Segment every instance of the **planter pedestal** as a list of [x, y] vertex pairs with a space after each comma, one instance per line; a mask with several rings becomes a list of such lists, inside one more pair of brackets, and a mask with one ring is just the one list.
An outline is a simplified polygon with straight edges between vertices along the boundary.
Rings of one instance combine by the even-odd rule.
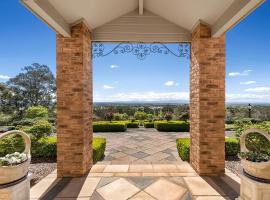
[[13, 183], [8, 184], [0, 186], [0, 200], [29, 200], [30, 198], [30, 186], [31, 174], [28, 174], [27, 176], [20, 180]]
[[265, 183], [259, 182], [248, 177], [243, 174], [240, 175], [241, 180], [240, 197], [239, 196], [238, 200], [269, 200], [270, 198], [270, 185], [269, 183]]

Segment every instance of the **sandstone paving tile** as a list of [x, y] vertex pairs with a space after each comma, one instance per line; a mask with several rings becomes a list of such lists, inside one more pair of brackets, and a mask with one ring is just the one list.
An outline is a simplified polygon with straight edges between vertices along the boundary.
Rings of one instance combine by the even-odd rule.
[[103, 172], [105, 168], [107, 165], [93, 165], [90, 171], [90, 172], [94, 173], [98, 172], [96, 173]]
[[104, 198], [96, 191], [94, 191], [94, 192], [90, 198], [90, 200], [104, 200]]
[[86, 176], [89, 177], [111, 177], [115, 174], [113, 173], [106, 173], [102, 172], [104, 173], [90, 173]]
[[162, 172], [160, 173], [164, 172], [167, 173], [165, 172], [169, 173], [178, 172], [178, 170], [176, 166], [177, 165], [162, 164], [153, 164], [154, 173], [155, 172]]
[[134, 176], [132, 177], [142, 176], [142, 173], [134, 172], [123, 173], [119, 172], [120, 173], [114, 173], [114, 176], [119, 177], [131, 177]]
[[207, 195], [212, 196], [210, 195], [216, 196], [214, 195], [219, 196], [219, 193], [210, 185], [202, 178], [200, 177], [184, 177], [185, 182], [192, 194], [193, 195], [198, 196], [203, 195]]
[[100, 180], [100, 178], [95, 177], [92, 177], [88, 178], [73, 178], [68, 184], [57, 196], [58, 197], [71, 197], [75, 198], [82, 197], [90, 197], [93, 193], [96, 187]]
[[141, 159], [146, 157], [150, 155], [146, 153], [141, 151], [139, 151], [137, 152], [132, 154], [132, 156], [137, 157], [135, 158]]
[[220, 196], [199, 196], [195, 197], [195, 200], [227, 200], [228, 198]]
[[147, 187], [144, 191], [154, 197], [159, 200], [178, 200], [182, 198], [185, 194], [187, 191], [188, 190], [184, 187], [171, 182], [165, 179], [162, 178], [160, 179], [151, 185]]
[[142, 191], [140, 192], [129, 199], [130, 200], [155, 200], [157, 199], [153, 197], [146, 193], [147, 192]]
[[167, 177], [171, 175], [168, 173], [158, 173], [154, 172], [156, 173], [152, 172], [154, 173], [142, 173], [142, 176], [146, 177], [146, 176], [161, 177]]
[[147, 187], [153, 183], [158, 180], [158, 177], [130, 177], [125, 179], [127, 180], [133, 184], [137, 187], [142, 190], [143, 189]]
[[102, 177], [98, 184], [96, 188], [97, 189], [106, 185], [120, 178], [118, 177]]
[[46, 178], [44, 178], [37, 184], [32, 187], [30, 191], [30, 198], [34, 198], [38, 199], [42, 197], [44, 194], [45, 196], [45, 192], [49, 190], [49, 189], [54, 187], [61, 179], [59, 178], [53, 177], [55, 178], [44, 177]]
[[178, 185], [183, 185], [181, 186], [187, 187], [185, 186], [185, 182], [183, 178], [184, 177], [166, 177], [165, 179]]
[[122, 150], [123, 153], [131, 155], [129, 154], [133, 154], [139, 152], [139, 151], [140, 150], [131, 148], [123, 151]]
[[126, 156], [128, 155], [122, 152], [118, 152], [110, 154], [111, 157], [116, 158], [121, 158]]
[[131, 197], [140, 191], [141, 190], [126, 180], [122, 178], [119, 179], [105, 186], [98, 189], [97, 190], [98, 193], [106, 200], [125, 200]]
[[185, 162], [181, 164], [179, 164], [177, 165], [178, 171], [178, 172], [189, 173], [195, 173], [195, 170], [190, 166], [191, 165]]
[[130, 165], [107, 165], [105, 169], [104, 168], [104, 172], [114, 172], [112, 173], [117, 172], [128, 172], [129, 166]]
[[154, 172], [153, 170], [153, 166], [150, 164], [151, 165], [147, 164], [149, 165], [130, 165], [129, 168], [129, 172]]

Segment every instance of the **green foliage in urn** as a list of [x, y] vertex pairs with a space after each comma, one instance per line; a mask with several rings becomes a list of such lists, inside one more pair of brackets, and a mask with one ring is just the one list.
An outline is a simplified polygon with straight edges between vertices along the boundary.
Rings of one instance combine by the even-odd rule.
[[258, 152], [254, 152], [251, 151], [247, 152], [241, 152], [237, 155], [242, 159], [245, 159], [252, 162], [266, 162], [270, 160], [270, 156], [266, 154]]

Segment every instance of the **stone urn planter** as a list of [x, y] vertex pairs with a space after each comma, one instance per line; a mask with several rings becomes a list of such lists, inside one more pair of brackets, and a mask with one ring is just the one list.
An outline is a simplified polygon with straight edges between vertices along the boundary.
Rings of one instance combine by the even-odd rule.
[[19, 135], [23, 138], [25, 146], [25, 148], [23, 152], [26, 156], [26, 160], [24, 162], [17, 164], [5, 166], [0, 166], [0, 185], [4, 184], [11, 183], [20, 179], [26, 176], [28, 172], [28, 169], [30, 164], [31, 158], [30, 153], [31, 141], [29, 136], [25, 133], [21, 131], [15, 131], [9, 131], [4, 133], [0, 135], [0, 139], [10, 135]]
[[[253, 162], [246, 159], [241, 159], [241, 164], [245, 172], [250, 175], [257, 178], [263, 179], [270, 180], [270, 161], [262, 162]], [[270, 141], [270, 135], [266, 132], [259, 129], [248, 129], [241, 135], [240, 140], [241, 152], [249, 152], [249, 151], [246, 146], [246, 138], [248, 134], [253, 133], [258, 133], [262, 135], [269, 141]]]

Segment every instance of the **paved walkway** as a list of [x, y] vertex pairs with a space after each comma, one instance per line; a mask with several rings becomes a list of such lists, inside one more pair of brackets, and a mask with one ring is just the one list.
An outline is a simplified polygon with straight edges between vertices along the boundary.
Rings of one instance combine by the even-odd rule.
[[155, 163], [162, 164], [175, 164], [183, 161], [179, 158], [176, 146], [176, 138], [183, 137], [188, 137], [189, 133], [161, 132], [156, 131], [156, 129], [150, 129], [141, 128], [137, 129], [129, 129], [125, 132], [115, 133], [95, 133], [94, 135], [95, 137], [100, 136], [107, 138], [107, 143], [104, 161], [101, 163], [108, 164], [151, 164]]
[[53, 199], [60, 200], [73, 200], [77, 199], [84, 200], [88, 199], [95, 200], [189, 200], [193, 199], [200, 200], [210, 200], [233, 199], [239, 196], [239, 178], [231, 172], [226, 170], [225, 176], [221, 177], [200, 177], [191, 167], [187, 162], [184, 162], [178, 157], [176, 148], [175, 139], [182, 136], [186, 137], [189, 133], [162, 133], [158, 132], [153, 129], [131, 129], [124, 133], [98, 133], [94, 136], [103, 136], [107, 138], [107, 146], [104, 160], [94, 165], [89, 173], [85, 177], [77, 178], [68, 178], [58, 179], [55, 171], [46, 177], [31, 189], [31, 199], [40, 199], [49, 200]]

